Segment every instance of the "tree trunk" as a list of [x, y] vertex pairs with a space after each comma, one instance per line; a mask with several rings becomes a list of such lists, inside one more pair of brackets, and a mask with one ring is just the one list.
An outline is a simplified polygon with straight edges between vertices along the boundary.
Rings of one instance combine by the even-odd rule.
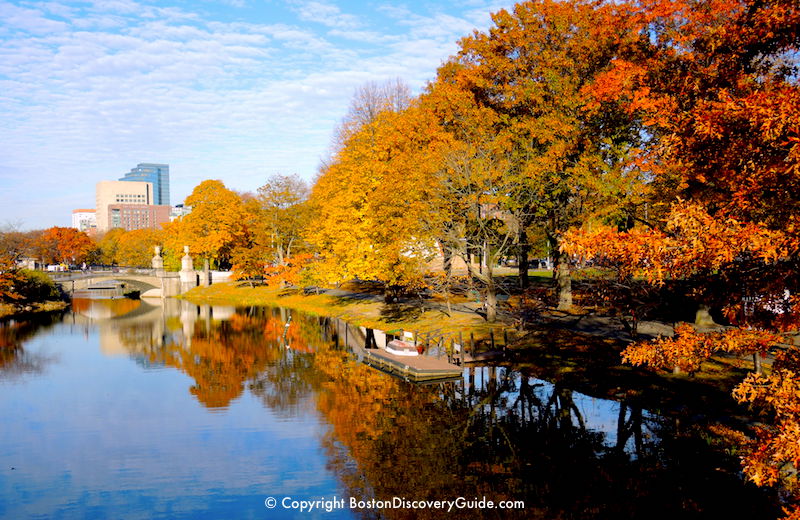
[[529, 288], [529, 281], [528, 272], [529, 264], [528, 257], [530, 246], [527, 242], [527, 234], [524, 227], [521, 223], [518, 236], [518, 275], [520, 287], [523, 289]]
[[491, 263], [487, 257], [485, 274], [486, 278], [486, 295], [484, 303], [485, 303], [486, 317], [487, 322], [492, 323], [496, 321], [497, 305], [497, 299], [496, 288]]
[[206, 286], [210, 285], [210, 263], [208, 258], [204, 258], [203, 264], [202, 277], [202, 281], [201, 285]]
[[474, 291], [474, 280], [476, 276], [475, 274], [473, 265], [471, 261], [471, 254], [468, 248], [465, 253], [466, 266], [467, 272], [467, 279], [468, 289], [470, 292]]
[[451, 275], [452, 269], [452, 253], [448, 247], [442, 247], [443, 263], [443, 269], [448, 279]]
[[555, 272], [557, 292], [557, 298], [558, 302], [557, 307], [558, 310], [567, 311], [571, 309], [573, 304], [572, 295], [571, 276], [569, 262], [569, 256], [555, 248], [556, 254], [556, 272]]
[[291, 258], [291, 249], [293, 244], [294, 238], [293, 236], [289, 241], [287, 246], [286, 249], [286, 258]]

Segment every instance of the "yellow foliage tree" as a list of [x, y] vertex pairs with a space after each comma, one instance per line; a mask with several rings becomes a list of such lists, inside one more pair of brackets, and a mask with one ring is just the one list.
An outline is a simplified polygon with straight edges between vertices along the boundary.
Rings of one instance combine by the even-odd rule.
[[197, 186], [186, 200], [185, 204], [192, 207], [191, 213], [178, 220], [165, 226], [165, 242], [172, 255], [179, 255], [185, 245], [190, 246], [190, 251], [195, 258], [201, 258], [208, 261], [212, 267], [231, 267], [231, 252], [238, 242], [245, 238], [246, 230], [244, 224], [242, 199], [238, 194], [230, 190], [219, 180], [206, 180]]
[[434, 240], [426, 220], [437, 217], [431, 214], [426, 194], [432, 187], [430, 180], [438, 167], [436, 156], [443, 137], [431, 115], [416, 103], [400, 112], [390, 110], [391, 105], [355, 130], [351, 130], [349, 136], [330, 164], [325, 166], [312, 191], [311, 202], [314, 220], [307, 233], [308, 240], [318, 248], [319, 257], [313, 268], [317, 281], [324, 283], [336, 283], [354, 278], [382, 281], [388, 290], [414, 284], [421, 276], [423, 262], [434, 252]]

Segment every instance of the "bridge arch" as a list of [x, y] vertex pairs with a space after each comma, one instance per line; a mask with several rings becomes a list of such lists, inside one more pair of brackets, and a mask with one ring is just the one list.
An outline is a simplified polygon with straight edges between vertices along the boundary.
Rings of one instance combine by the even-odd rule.
[[154, 276], [140, 275], [132, 275], [120, 273], [104, 274], [100, 275], [95, 275], [89, 274], [60, 279], [55, 281], [65, 292], [69, 292], [88, 289], [91, 286], [107, 282], [115, 281], [124, 284], [124, 289], [137, 290], [143, 293], [149, 289], [161, 289], [161, 279]]

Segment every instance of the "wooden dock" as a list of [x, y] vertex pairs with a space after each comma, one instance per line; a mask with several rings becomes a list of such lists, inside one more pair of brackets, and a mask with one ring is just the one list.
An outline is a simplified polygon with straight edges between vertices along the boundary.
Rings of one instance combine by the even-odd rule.
[[338, 338], [351, 350], [358, 360], [374, 368], [405, 380], [417, 383], [434, 382], [457, 379], [462, 377], [463, 368], [453, 364], [442, 358], [424, 355], [412, 356], [401, 356], [389, 353], [383, 347], [394, 336], [383, 331], [353, 326], [341, 320], [336, 320], [334, 324]]
[[463, 372], [463, 368], [452, 364], [444, 360], [422, 355], [416, 356], [399, 356], [388, 352], [382, 349], [362, 349], [359, 354], [361, 361], [380, 370], [414, 382], [422, 382], [448, 380], [460, 378]]

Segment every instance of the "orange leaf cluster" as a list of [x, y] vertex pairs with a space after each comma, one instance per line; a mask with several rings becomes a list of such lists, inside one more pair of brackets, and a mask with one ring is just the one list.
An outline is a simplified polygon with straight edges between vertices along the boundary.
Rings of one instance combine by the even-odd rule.
[[305, 253], [295, 255], [284, 264], [268, 265], [264, 271], [268, 285], [293, 286], [299, 285], [301, 278], [301, 271], [307, 267], [313, 258], [311, 254]]
[[0, 252], [0, 302], [7, 302], [21, 299], [23, 296], [17, 292], [17, 285], [21, 282], [23, 278], [18, 271], [13, 256], [5, 252]]
[[786, 508], [787, 518], [797, 518], [800, 514], [800, 482], [797, 471], [800, 466], [800, 354], [795, 348], [778, 354], [772, 371], [769, 375], [759, 374], [750, 374], [734, 391], [734, 396], [739, 402], [753, 404], [771, 416], [769, 423], [758, 426], [756, 430], [756, 439], [749, 443], [749, 453], [743, 457], [743, 466], [748, 478], [760, 486], [767, 485], [772, 486], [780, 481], [789, 495], [788, 499], [793, 507]]
[[768, 229], [759, 224], [711, 215], [698, 203], [680, 201], [673, 205], [666, 221], [664, 230], [636, 228], [622, 233], [604, 225], [592, 230], [575, 229], [566, 233], [562, 250], [585, 260], [594, 260], [602, 265], [615, 267], [622, 277], [634, 275], [643, 277], [649, 281], [659, 284], [669, 277], [679, 278], [710, 272], [729, 266], [744, 255], [751, 259], [767, 263], [776, 261], [789, 255], [795, 242], [780, 231]]
[[87, 259], [90, 252], [94, 249], [95, 245], [87, 234], [76, 229], [56, 226], [46, 229], [37, 241], [35, 246], [40, 257], [47, 263], [79, 264]]
[[685, 372], [692, 373], [699, 371], [703, 362], [716, 353], [723, 352], [737, 355], [766, 353], [770, 348], [784, 340], [781, 336], [761, 330], [737, 328], [722, 332], [698, 333], [691, 325], [683, 323], [676, 327], [674, 337], [634, 343], [621, 352], [623, 361], [636, 366], [645, 365], [657, 370], [672, 370], [676, 367]]

